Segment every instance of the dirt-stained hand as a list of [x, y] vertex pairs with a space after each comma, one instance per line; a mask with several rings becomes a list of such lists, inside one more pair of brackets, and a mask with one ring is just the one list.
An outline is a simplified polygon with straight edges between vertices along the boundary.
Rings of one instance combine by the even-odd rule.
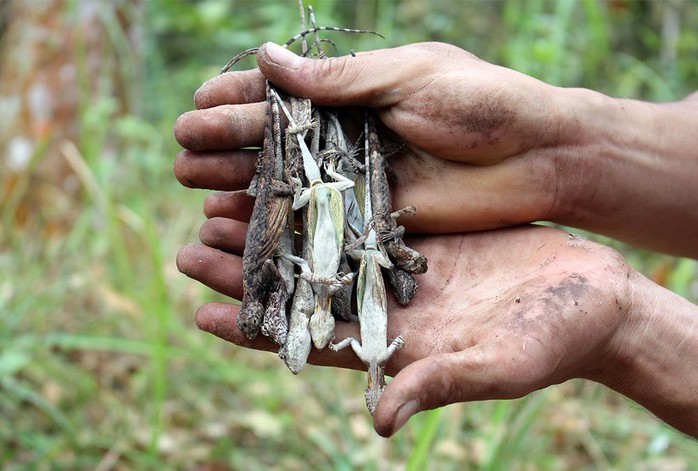
[[225, 180], [224, 189], [242, 189], [253, 173], [255, 152], [236, 149], [261, 144], [263, 132], [265, 76], [278, 87], [296, 96], [309, 98], [318, 106], [368, 106], [375, 109], [383, 124], [407, 144], [399, 154], [391, 157], [390, 163], [395, 173], [394, 207], [417, 206], [418, 214], [401, 222], [412, 232], [447, 232], [485, 229], [554, 218], [558, 164], [550, 156], [550, 148], [559, 141], [556, 113], [559, 105], [555, 88], [518, 72], [488, 63], [457, 47], [439, 43], [424, 43], [321, 60], [303, 59], [273, 43], [265, 43], [257, 55], [259, 69], [223, 74], [204, 84], [195, 95], [197, 110], [182, 115], [174, 127], [177, 139], [186, 150], [179, 155], [175, 168], [176, 173], [183, 185], [221, 189], [222, 176], [232, 170], [238, 180]]
[[[387, 365], [387, 373], [395, 376], [386, 389], [374, 414], [375, 429], [383, 436], [393, 435], [414, 413], [456, 402], [521, 397], [535, 390], [576, 377], [591, 377], [599, 365], [607, 365], [613, 337], [628, 310], [627, 279], [628, 269], [615, 251], [558, 230], [546, 227], [524, 226], [516, 228], [464, 235], [439, 235], [413, 238], [407, 242], [426, 255], [430, 262], [430, 271], [418, 277], [421, 291], [406, 308], [389, 298], [389, 339], [402, 334], [406, 346], [394, 354]], [[189, 245], [179, 253], [178, 266], [182, 272], [220, 292], [239, 299], [242, 291], [241, 258], [249, 213], [249, 199], [241, 193], [223, 193], [209, 196], [205, 209], [210, 218], [201, 228], [200, 237], [204, 245]], [[260, 337], [250, 342], [234, 322], [239, 310], [238, 305], [214, 303], [201, 306], [195, 318], [200, 328], [237, 345], [275, 352], [279, 347]], [[326, 350], [312, 352], [309, 363], [360, 369], [366, 368], [349, 349], [338, 352]], [[336, 331], [337, 340], [358, 334], [358, 324], [338, 323]]]
[[[655, 249], [696, 257], [695, 158], [696, 99], [662, 105], [612, 99], [588, 90], [555, 88], [516, 72], [487, 63], [456, 47], [438, 43], [419, 44], [324, 60], [302, 59], [269, 42], [259, 50], [258, 69], [224, 74], [204, 84], [195, 95], [197, 110], [182, 115], [175, 125], [175, 136], [184, 148], [175, 162], [175, 175], [185, 186], [227, 191], [208, 197], [204, 210], [209, 219], [200, 230], [201, 245], [187, 246], [178, 254], [180, 271], [231, 297], [241, 298], [241, 256], [253, 201], [244, 192], [254, 175], [257, 150], [245, 149], [262, 144], [265, 77], [287, 92], [312, 99], [317, 106], [373, 106], [385, 126], [407, 144], [390, 159], [396, 178], [393, 191], [394, 207], [416, 205], [418, 213], [399, 221], [411, 231], [427, 234], [407, 242], [430, 258], [430, 271], [419, 277], [420, 293], [407, 308], [390, 302], [389, 337], [404, 336], [407, 345], [390, 359], [387, 372], [394, 375], [373, 415], [377, 432], [387, 436], [398, 430], [413, 413], [454, 402], [515, 397], [577, 376], [597, 380], [628, 396], [679, 429], [697, 436], [696, 369], [697, 307], [632, 271], [615, 251], [551, 228], [528, 226], [465, 235], [459, 232], [497, 228], [539, 220], [550, 220], [595, 231]], [[260, 338], [250, 341], [236, 328], [237, 305], [209, 304], [198, 309], [198, 327], [242, 346], [271, 350], [276, 347]], [[311, 353], [311, 363], [363, 369], [361, 362], [349, 351]], [[357, 325], [338, 323], [337, 339], [357, 334]], [[659, 129], [666, 129], [661, 140], [653, 139]]]

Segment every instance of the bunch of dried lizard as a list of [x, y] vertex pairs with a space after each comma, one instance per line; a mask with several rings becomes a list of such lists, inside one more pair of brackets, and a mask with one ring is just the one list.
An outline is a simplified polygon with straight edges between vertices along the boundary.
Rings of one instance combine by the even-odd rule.
[[[317, 108], [308, 100], [282, 95], [271, 83], [267, 83], [264, 143], [257, 162], [257, 173], [247, 192], [256, 198], [249, 226], [243, 260], [243, 300], [237, 321], [240, 329], [251, 339], [262, 333], [280, 346], [279, 355], [294, 374], [302, 369], [312, 348], [338, 350], [350, 345], [368, 368], [369, 379], [365, 401], [372, 414], [385, 385], [384, 367], [392, 353], [404, 344], [400, 336], [387, 343], [387, 303], [383, 272], [387, 274], [397, 300], [402, 304], [408, 304], [418, 289], [413, 274], [425, 273], [427, 266], [426, 258], [402, 242], [404, 229], [395, 222], [398, 216], [415, 212], [414, 206], [392, 212], [386, 161], [375, 120], [369, 110], [365, 111], [363, 149], [348, 139], [340, 119], [345, 117], [341, 109]], [[315, 48], [319, 61], [324, 57], [318, 31], [327, 30], [366, 32], [339, 28], [316, 27], [312, 8], [308, 8], [313, 28], [303, 30], [285, 45], [303, 38], [303, 55]], [[349, 338], [333, 344], [335, 320], [360, 322], [360, 340]], [[302, 221], [302, 248], [296, 250], [296, 217]], [[236, 56], [224, 69], [224, 73], [239, 59], [255, 52], [250, 50]], [[306, 47], [305, 35], [316, 34], [313, 48]], [[282, 125], [282, 115], [286, 118], [287, 126]]]

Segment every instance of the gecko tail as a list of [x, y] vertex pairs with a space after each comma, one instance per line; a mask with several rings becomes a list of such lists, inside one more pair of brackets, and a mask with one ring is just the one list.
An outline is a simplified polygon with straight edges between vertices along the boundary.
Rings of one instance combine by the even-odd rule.
[[386, 384], [384, 374], [384, 369], [375, 362], [371, 362], [368, 369], [368, 383], [365, 392], [365, 399], [367, 408], [372, 417], [376, 407], [385, 388]]

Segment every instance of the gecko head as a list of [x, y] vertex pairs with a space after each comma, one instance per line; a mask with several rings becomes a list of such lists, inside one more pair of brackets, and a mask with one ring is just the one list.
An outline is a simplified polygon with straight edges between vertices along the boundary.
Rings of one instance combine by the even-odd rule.
[[240, 313], [237, 318], [237, 324], [239, 329], [250, 339], [255, 338], [259, 331], [264, 312], [264, 308], [261, 302], [257, 300], [251, 300], [245, 299], [241, 307]]
[[372, 361], [369, 366], [368, 371], [368, 383], [365, 392], [365, 399], [368, 410], [372, 416], [380, 398], [386, 385], [384, 377], [384, 370], [374, 361]]
[[305, 334], [299, 338], [296, 336], [289, 336], [286, 343], [284, 345], [279, 351], [279, 356], [285, 363], [289, 369], [294, 375], [299, 373], [306, 363], [311, 349], [311, 340], [309, 332], [306, 329]]

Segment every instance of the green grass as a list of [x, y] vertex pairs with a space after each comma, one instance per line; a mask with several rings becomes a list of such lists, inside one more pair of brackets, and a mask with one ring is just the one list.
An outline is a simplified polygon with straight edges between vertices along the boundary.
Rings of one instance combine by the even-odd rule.
[[[309, 367], [294, 377], [274, 355], [242, 350], [198, 331], [192, 320], [196, 307], [205, 301], [222, 298], [178, 274], [174, 262], [178, 247], [196, 240], [204, 194], [181, 188], [170, 172], [177, 149], [170, 130], [176, 116], [190, 108], [193, 91], [236, 52], [267, 39], [283, 40], [296, 28], [294, 2], [257, 3], [204, 1], [195, 3], [151, 2], [143, 24], [145, 58], [134, 57], [114, 10], [106, 8], [101, 17], [111, 48], [97, 93], [88, 83], [86, 61], [87, 42], [78, 58], [82, 139], [61, 148], [80, 184], [81, 195], [70, 203], [71, 223], [50, 231], [58, 211], [51, 207], [36, 208], [24, 225], [15, 225], [17, 209], [34, 188], [31, 176], [54, 142], [39, 142], [33, 159], [0, 209], [0, 451], [2, 469], [191, 469], [216, 463], [229, 469], [501, 470], [624, 469], [691, 469], [698, 460], [698, 445], [650, 417], [646, 411], [596, 384], [576, 380], [518, 400], [455, 405], [418, 415], [391, 441], [376, 436], [363, 402], [364, 373]], [[382, 41], [367, 37], [336, 38], [339, 50], [375, 48], [423, 40], [448, 40], [484, 57], [563, 86], [583, 85], [613, 94], [659, 99], [677, 98], [698, 86], [698, 5], [686, 1], [677, 61], [668, 80], [659, 64], [660, 37], [654, 26], [663, 13], [657, 3], [618, 12], [596, 1], [432, 2], [366, 2], [361, 9], [350, 3], [326, 0], [313, 4], [323, 23], [380, 29], [389, 39]], [[617, 244], [634, 266], [686, 297], [696, 279], [696, 262], [634, 251]], [[115, 95], [118, 70], [124, 72], [122, 96]], [[65, 15], [77, 15], [78, 2], [67, 2]], [[144, 80], [139, 81], [139, 64], [145, 64]], [[124, 99], [130, 112], [124, 112], [118, 99]]]

